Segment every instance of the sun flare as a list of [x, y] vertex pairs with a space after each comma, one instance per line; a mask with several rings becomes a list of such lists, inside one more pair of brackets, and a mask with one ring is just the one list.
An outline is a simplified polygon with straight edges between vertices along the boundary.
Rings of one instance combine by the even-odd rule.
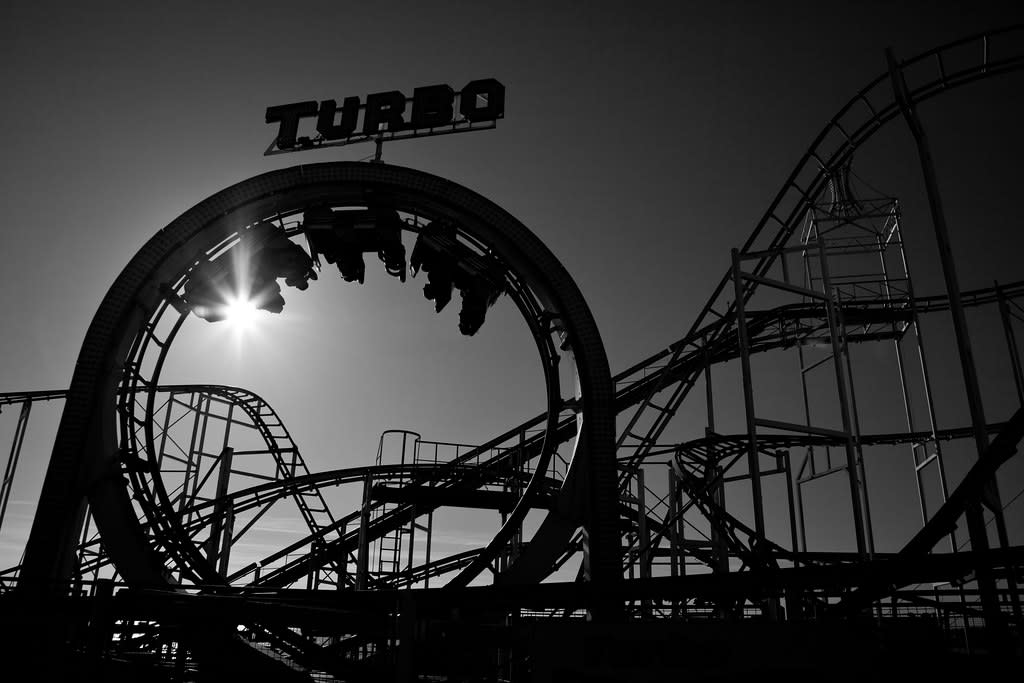
[[245, 297], [241, 297], [230, 300], [227, 307], [227, 314], [225, 319], [232, 328], [240, 332], [246, 331], [252, 328], [257, 321], [258, 315], [258, 310], [254, 302]]

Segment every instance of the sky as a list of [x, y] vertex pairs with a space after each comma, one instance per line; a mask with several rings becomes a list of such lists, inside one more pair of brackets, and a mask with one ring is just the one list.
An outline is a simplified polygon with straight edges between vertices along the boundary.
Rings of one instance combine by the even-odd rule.
[[[4, 152], [0, 180], [6, 224], [0, 229], [1, 391], [66, 388], [88, 323], [117, 273], [154, 233], [206, 196], [253, 175], [296, 164], [365, 158], [373, 149], [363, 146], [264, 157], [276, 129], [263, 121], [266, 106], [447, 83], [457, 90], [473, 79], [494, 77], [506, 86], [506, 116], [493, 131], [386, 144], [383, 160], [452, 179], [499, 203], [537, 234], [571, 272], [595, 314], [614, 373], [667, 346], [685, 332], [728, 266], [729, 249], [741, 245], [814, 135], [851, 95], [885, 69], [886, 46], [903, 58], [971, 33], [1024, 20], [1012, 3], [880, 2], [388, 3], [376, 6], [335, 3], [54, 3], [16, 1], [8, 5], [0, 32], [0, 81], [6, 94], [0, 118]], [[263, 318], [244, 340], [193, 324], [176, 343], [167, 380], [240, 384], [261, 393], [283, 416], [313, 470], [370, 463], [382, 429], [402, 426], [435, 440], [476, 443], [539, 412], [542, 387], [529, 338], [506, 301], [497, 305], [481, 333], [469, 341], [458, 335], [454, 310], [435, 317], [415, 281], [403, 287], [373, 267], [361, 289], [325, 272], [308, 293], [288, 296], [285, 315]], [[1022, 279], [1016, 207], [1023, 81], [1019, 74], [964, 88], [923, 106], [946, 199], [964, 289]], [[909, 234], [921, 247], [914, 263], [919, 294], [939, 293], [941, 282], [913, 149], [904, 126], [893, 124], [863, 151], [872, 184], [902, 199]], [[27, 526], [59, 409], [38, 406], [0, 548], [14, 551]], [[0, 443], [8, 444], [14, 420], [10, 410], [0, 416]], [[896, 548], [913, 523], [898, 522], [887, 544]], [[702, 436], [703, 424], [682, 424], [684, 439]], [[1012, 411], [996, 403], [991, 419], [1005, 419]]]

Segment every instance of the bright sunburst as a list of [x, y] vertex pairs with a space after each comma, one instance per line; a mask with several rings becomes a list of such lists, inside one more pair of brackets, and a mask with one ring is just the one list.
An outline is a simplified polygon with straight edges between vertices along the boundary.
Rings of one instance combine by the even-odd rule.
[[247, 331], [255, 325], [258, 315], [258, 310], [254, 302], [245, 297], [240, 297], [229, 300], [226, 313], [227, 313], [225, 320], [234, 330], [241, 332]]

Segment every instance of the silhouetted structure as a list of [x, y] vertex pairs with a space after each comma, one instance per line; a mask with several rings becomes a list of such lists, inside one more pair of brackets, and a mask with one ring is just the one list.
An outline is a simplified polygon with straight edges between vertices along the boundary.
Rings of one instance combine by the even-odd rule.
[[[1024, 67], [1024, 29], [1018, 27], [950, 44], [898, 64], [860, 91], [825, 127], [786, 182], [684, 337], [612, 378], [596, 327], [574, 282], [535, 236], [496, 205], [453, 183], [415, 171], [378, 164], [331, 163], [267, 173], [226, 189], [182, 216], [143, 248], [118, 279], [90, 327], [70, 390], [0, 395], [0, 403], [21, 409], [0, 495], [1, 524], [33, 403], [64, 399], [65, 410], [24, 563], [1, 574], [7, 643], [110, 678], [266, 677], [326, 680], [717, 680], [766, 671], [818, 677], [842, 660], [847, 674], [982, 671], [1021, 653], [1020, 573], [1024, 548], [1009, 546], [995, 474], [1024, 436], [1024, 411], [997, 423], [975, 410], [961, 425], [939, 424], [921, 321], [977, 309], [997, 313], [1019, 402], [1024, 405], [1024, 378], [1016, 339], [1024, 282], [924, 297], [915, 294], [895, 197], [859, 195], [852, 187], [850, 161], [857, 147], [902, 112], [914, 128], [913, 104], [964, 84]], [[406, 279], [405, 231], [417, 234], [409, 264], [428, 276], [424, 294], [438, 312], [460, 291], [460, 331], [472, 335], [500, 295], [513, 298], [536, 342], [545, 372], [548, 404], [539, 416], [480, 445], [435, 442], [404, 430], [384, 433], [374, 465], [311, 473], [282, 421], [266, 402], [240, 387], [160, 385], [160, 367], [189, 314], [213, 322], [222, 319], [231, 293], [245, 288], [267, 310], [280, 312], [287, 301], [277, 281], [305, 290], [319, 260], [337, 265], [344, 280], [363, 282], [366, 253], [377, 253], [389, 274]], [[877, 553], [864, 451], [899, 446], [913, 459], [921, 528], [898, 553]], [[905, 430], [875, 432], [858, 396], [852, 345], [881, 344], [896, 368], [887, 394], [899, 398]], [[842, 552], [815, 549], [808, 533], [807, 485], [826, 477], [843, 477], [852, 543]], [[499, 511], [503, 523], [487, 546], [439, 558], [432, 547], [434, 512], [444, 506]], [[297, 512], [309, 534], [251, 564], [232, 564], [231, 548], [281, 506]], [[759, 358], [796, 357], [799, 419], [782, 419], [757, 402]], [[731, 361], [739, 364], [742, 433], [719, 433], [722, 397], [712, 370]], [[946, 481], [944, 443], [973, 438], [978, 460], [955, 488]], [[704, 403], [706, 435], [682, 442], [665, 439], [686, 400]], [[343, 515], [330, 509], [326, 489], [355, 486], [361, 503]], [[578, 395], [566, 399], [557, 367], [571, 361], [579, 378]], [[577, 582], [541, 584], [582, 553]], [[524, 539], [521, 523], [530, 508], [548, 511], [537, 533]], [[996, 525], [999, 548], [989, 548], [982, 506]], [[961, 345], [960, 362], [969, 386], [973, 363]], [[28, 642], [18, 634], [27, 623], [45, 632]], [[494, 586], [468, 585], [489, 572]], [[967, 539], [954, 529], [966, 517]]]

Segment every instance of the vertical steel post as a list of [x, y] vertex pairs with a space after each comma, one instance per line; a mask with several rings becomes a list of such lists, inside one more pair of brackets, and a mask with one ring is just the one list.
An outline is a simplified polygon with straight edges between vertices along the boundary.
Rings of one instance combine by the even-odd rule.
[[[337, 563], [336, 582], [336, 589], [341, 590], [346, 587], [348, 574], [348, 552], [343, 550], [341, 556], [341, 560]], [[343, 521], [339, 529], [341, 538], [346, 538], [348, 531], [348, 523]]]
[[[637, 494], [637, 505], [638, 515], [637, 520], [638, 528], [637, 551], [637, 560], [639, 567], [639, 578], [651, 578], [651, 568], [649, 555], [650, 549], [650, 541], [647, 528], [646, 501], [646, 491], [644, 471], [642, 466], [638, 466], [636, 474]], [[641, 617], [647, 617], [650, 612], [650, 601], [645, 599], [641, 601]]]
[[[425, 565], [429, 566], [431, 559], [432, 531], [433, 510], [432, 509], [427, 518], [426, 542], [425, 553]], [[429, 588], [429, 584], [430, 576], [428, 571], [424, 579], [424, 588]]]
[[[407, 570], [411, 577], [413, 566], [413, 553], [415, 537], [416, 523], [417, 514], [416, 511], [416, 505], [412, 504], [410, 507], [410, 521], [408, 546]], [[412, 587], [411, 581], [408, 587]]]
[[[798, 341], [796, 345], [798, 358], [805, 420], [805, 425], [810, 427], [812, 422], [811, 415], [807, 375], [816, 365], [815, 363], [808, 367], [804, 352], [804, 344]], [[807, 248], [812, 232], [817, 239], [817, 224], [812, 220], [808, 234], [804, 241], [805, 248], [801, 253], [803, 264], [803, 286], [808, 289], [814, 290], [812, 267]], [[816, 471], [815, 454], [814, 446], [809, 444], [805, 448], [804, 466], [809, 466], [810, 474], [814, 475]], [[806, 538], [804, 532], [802, 497], [798, 484], [798, 499], [800, 499], [801, 531], [804, 544], [804, 548], [806, 552]], [[802, 476], [804, 467], [802, 466], [797, 479]], [[784, 271], [784, 275], [788, 276], [788, 268]], [[796, 323], [799, 334], [799, 319]], [[828, 452], [827, 444], [824, 449]]]
[[647, 528], [645, 476], [642, 466], [637, 468], [636, 479], [637, 484], [638, 530], [638, 550], [639, 574], [641, 578], [651, 578], [650, 554], [650, 541]]
[[[724, 534], [716, 532], [717, 524], [713, 524], [711, 537], [715, 553], [715, 572], [726, 573], [730, 572], [728, 540]], [[717, 463], [711, 466], [710, 476], [717, 482], [712, 494], [712, 502], [721, 510], [726, 510], [726, 492], [724, 482], [724, 470]]]
[[[630, 580], [637, 578], [636, 573], [636, 567], [637, 563], [631, 559], [631, 548], [627, 547], [625, 556], [627, 565], [628, 576]], [[624, 490], [627, 494], [631, 492], [635, 476], [634, 474], [627, 474], [627, 479]]]
[[[306, 574], [306, 590], [316, 590], [319, 584], [319, 577], [320, 569], [318, 565], [313, 570]], [[314, 538], [310, 546], [309, 553], [315, 556], [323, 550], [323, 544], [321, 540]]]
[[[907, 431], [911, 433], [915, 432], [915, 418], [911, 402], [909, 386], [902, 350], [902, 341], [903, 337], [895, 334], [897, 323], [893, 322], [894, 339], [893, 340], [901, 391], [905, 412]], [[911, 453], [915, 468], [915, 476], [919, 500], [919, 508], [922, 520], [922, 525], [928, 521], [927, 504], [917, 451], [918, 447], [923, 447], [927, 456], [927, 449], [920, 443], [914, 442], [911, 446]], [[891, 298], [888, 282], [888, 271], [883, 252], [881, 256], [882, 272], [887, 298]], [[910, 308], [913, 318], [916, 322], [915, 305], [911, 294]], [[919, 343], [917, 324], [914, 325], [915, 337]]]
[[809, 457], [805, 455], [803, 463], [796, 474], [795, 481], [795, 491], [794, 491], [799, 533], [799, 543], [798, 550], [805, 553], [807, 549], [806, 528], [802, 492], [803, 481], [801, 478], [808, 464]]
[[[928, 512], [927, 500], [924, 488], [924, 482], [921, 470], [921, 462], [927, 460], [927, 450], [926, 443], [914, 442], [911, 446], [911, 453], [915, 471], [915, 477], [922, 525], [927, 523], [929, 517]], [[903, 357], [900, 337], [894, 340], [898, 372], [901, 385], [901, 390], [904, 406], [908, 433], [915, 433], [914, 425], [915, 421], [910, 400], [909, 388]], [[924, 450], [925, 458], [918, 458], [918, 448]]]
[[189, 454], [189, 458], [195, 457], [195, 464], [193, 470], [193, 483], [191, 496], [187, 499], [190, 507], [194, 505], [198, 498], [200, 486], [203, 482], [202, 472], [203, 460], [205, 453], [205, 445], [212, 411], [213, 398], [207, 395], [205, 403], [205, 407], [201, 414], [202, 421], [198, 441], [198, 447], [194, 452]]
[[752, 491], [755, 532], [760, 539], [765, 537], [765, 529], [762, 490], [757, 445], [751, 370], [749, 352], [749, 340], [745, 317], [745, 297], [738, 250], [732, 249], [732, 259], [738, 339], [740, 350], [746, 423], [748, 439], [748, 467]]
[[366, 590], [368, 583], [369, 553], [368, 540], [368, 529], [370, 514], [372, 475], [368, 473], [364, 476], [362, 505], [360, 512], [360, 523], [358, 539], [356, 585], [356, 590]]
[[825, 306], [833, 358], [833, 364], [839, 400], [843, 430], [846, 435], [844, 446], [854, 522], [854, 529], [858, 553], [862, 556], [867, 555], [862, 504], [862, 494], [856, 456], [853, 445], [853, 434], [844, 369], [841, 360], [841, 345], [839, 339], [839, 321], [832, 290], [827, 263], [827, 258], [823, 239], [819, 238], [818, 245], [823, 291], [825, 295]]
[[[679, 482], [676, 482], [676, 488], [675, 503], [676, 509], [674, 514], [675, 521], [672, 527], [677, 540], [679, 561], [678, 569], [680, 576], [685, 576], [687, 572], [686, 564], [685, 543], [685, 534], [684, 511], [680, 491]], [[673, 612], [679, 612], [685, 618], [687, 614], [687, 600], [684, 598], [675, 603], [678, 607]]]
[[[219, 458], [219, 466], [216, 486], [214, 496], [215, 504], [212, 512], [213, 516], [207, 550], [207, 555], [211, 562], [215, 561], [223, 545], [221, 536], [225, 521], [228, 514], [233, 515], [233, 507], [229, 501], [225, 507], [224, 499], [228, 492], [234, 449], [229, 446], [234, 404], [229, 404], [227, 415], [225, 422], [221, 452]], [[197, 471], [197, 489], [198, 487], [198, 469]], [[206, 407], [210, 408], [209, 401]]]
[[862, 498], [862, 504], [868, 556], [873, 557], [875, 551], [868, 488], [860, 428], [855, 389], [855, 385], [848, 343], [846, 337], [846, 330], [841, 308], [837, 310], [842, 352], [845, 362], [846, 375], [849, 385], [849, 399], [852, 422], [854, 445]]
[[[791, 486], [795, 489], [792, 494], [795, 499], [795, 511], [799, 533], [799, 546], [794, 542], [794, 550], [806, 552], [807, 547], [801, 477], [808, 466], [812, 474], [815, 470], [814, 451], [813, 445], [807, 445], [804, 450], [804, 458]], [[797, 319], [795, 336], [805, 421], [806, 426], [811, 427], [810, 401], [807, 380], [808, 369], [804, 353], [804, 345], [800, 339], [802, 332], [799, 321]], [[813, 232], [816, 237], [817, 227], [812, 215], [807, 235], [803, 238], [804, 248], [801, 252], [803, 267], [803, 286], [808, 289], [813, 289], [811, 268], [807, 246]], [[783, 258], [783, 274], [785, 282], [790, 283], [790, 272], [784, 256]]]
[[228, 576], [229, 570], [230, 552], [233, 538], [235, 518], [234, 507], [233, 503], [229, 501], [226, 506], [223, 529], [221, 536], [221, 545], [218, 557], [218, 571], [223, 576]]
[[0, 483], [0, 529], [2, 529], [3, 521], [11, 492], [16, 471], [32, 407], [32, 400], [28, 399], [22, 403], [12, 441], [12, 445], [6, 465], [2, 483]]
[[[511, 547], [511, 538], [509, 545], [497, 558], [498, 568], [498, 572], [502, 573], [506, 571], [508, 565]], [[503, 493], [509, 494], [511, 490], [511, 478], [505, 478], [502, 483], [502, 489]], [[499, 514], [502, 528], [507, 520], [507, 514], [505, 509], [500, 509]], [[513, 474], [515, 472], [513, 464]]]
[[[668, 470], [669, 502], [669, 514], [670, 566], [671, 577], [686, 576], [686, 560], [684, 546], [684, 532], [683, 509], [680, 492], [680, 485], [675, 470], [670, 466]], [[672, 617], [678, 617], [681, 611], [684, 616], [686, 612], [686, 600], [672, 599]]]
[[[521, 499], [522, 494], [522, 485], [525, 466], [523, 455], [525, 451], [526, 437], [526, 429], [519, 431], [519, 439], [518, 450], [515, 457], [515, 464], [514, 469], [515, 475], [514, 484], [515, 500]], [[511, 539], [512, 561], [517, 559], [522, 549], [523, 539], [522, 525], [519, 525], [513, 534]]]
[[[708, 439], [707, 460], [705, 464], [705, 473], [711, 472], [717, 482], [712, 493], [712, 499], [721, 509], [725, 509], [725, 486], [717, 466], [717, 450], [712, 438], [716, 435], [713, 387], [711, 369], [712, 364], [708, 350], [706, 337], [702, 337], [706, 395], [707, 427], [705, 435]], [[728, 572], [728, 553], [725, 538], [720, 534], [716, 525], [712, 525], [710, 531], [711, 543], [715, 557], [715, 571]], [[685, 564], [683, 568], [685, 574]]]
[[[911, 98], [902, 71], [891, 49], [887, 49], [886, 54], [894, 95], [914, 140], [922, 170], [946, 288], [978, 457], [982, 457], [989, 445], [982, 400], [962, 303], [951, 243], [934, 166], [926, 135]], [[988, 550], [989, 544], [981, 504], [987, 503], [995, 515], [998, 526], [1003, 526], [997, 486], [993, 478], [986, 487], [979, 501], [968, 506], [966, 514], [972, 549], [976, 551]], [[983, 560], [979, 560], [976, 570], [986, 624], [999, 628], [1003, 621], [999, 608], [995, 582], [990, 565]]]
[[204, 399], [203, 395], [194, 393], [195, 403], [194, 407], [190, 406], [195, 412], [188, 451], [185, 455], [184, 471], [179, 500], [178, 510], [181, 514], [190, 507], [189, 492], [189, 484], [194, 470], [198, 473], [198, 465], [194, 459], [198, 443], [201, 450], [200, 434], [202, 421]]
[[670, 575], [674, 578], [679, 576], [679, 566], [681, 562], [686, 560], [681, 556], [680, 540], [678, 531], [679, 525], [677, 516], [679, 512], [679, 494], [677, 478], [674, 469], [670, 466], [668, 470], [669, 502], [669, 511], [668, 518], [670, 522], [669, 528], [670, 554]]
[[[794, 488], [799, 489], [799, 485], [792, 475], [790, 451], [786, 449], [781, 457], [786, 484], [791, 540], [791, 546], [794, 553], [798, 553], [797, 536], [797, 525], [796, 510], [794, 498]], [[802, 604], [803, 600], [801, 592], [796, 589], [788, 589], [783, 592], [786, 604], [785, 617], [787, 621], [800, 620], [803, 616]], [[796, 559], [793, 566], [799, 566], [800, 562]]]
[[797, 484], [792, 475], [791, 458], [789, 450], [785, 450], [782, 457], [784, 468], [784, 476], [786, 481], [791, 541], [791, 547], [794, 553], [798, 552], [797, 538], [796, 515], [794, 496], [794, 488]]
[[[898, 222], [898, 215], [894, 207], [895, 223], [894, 233], [898, 236], [899, 255], [906, 279], [906, 294], [908, 298], [911, 317], [909, 325], [913, 330], [930, 430], [932, 447], [935, 453], [935, 463], [938, 470], [941, 496], [943, 504], [948, 498], [948, 485], [945, 473], [943, 454], [941, 444], [937, 437], [937, 423], [926, 356], [924, 350], [924, 341], [917, 310], [911, 274], [902, 239], [901, 229]], [[902, 338], [898, 337], [893, 339], [907, 423], [907, 432], [917, 432], [911, 403], [909, 386], [902, 349]], [[919, 505], [923, 524], [927, 522], [928, 515], [921, 467], [919, 463], [928, 459], [926, 443], [919, 442], [911, 445], [911, 453], [915, 468], [915, 474], [919, 497]], [[888, 266], [882, 253], [882, 269], [887, 299], [891, 299], [891, 289], [888, 283]], [[949, 536], [950, 550], [955, 553], [957, 549], [956, 533], [954, 529]], [[919, 460], [917, 454], [918, 446], [924, 451], [925, 457]]]
[[1012, 324], [1011, 314], [1003, 288], [996, 282], [994, 284], [996, 289], [1000, 314], [1007, 345], [1019, 404], [1024, 406], [1024, 374]]
[[234, 449], [230, 447], [224, 447], [220, 459], [217, 482], [214, 497], [215, 501], [211, 515], [210, 533], [206, 545], [207, 557], [211, 562], [215, 562], [219, 551], [222, 545], [221, 536], [226, 516], [231, 506], [230, 501], [224, 501], [227, 495]]

